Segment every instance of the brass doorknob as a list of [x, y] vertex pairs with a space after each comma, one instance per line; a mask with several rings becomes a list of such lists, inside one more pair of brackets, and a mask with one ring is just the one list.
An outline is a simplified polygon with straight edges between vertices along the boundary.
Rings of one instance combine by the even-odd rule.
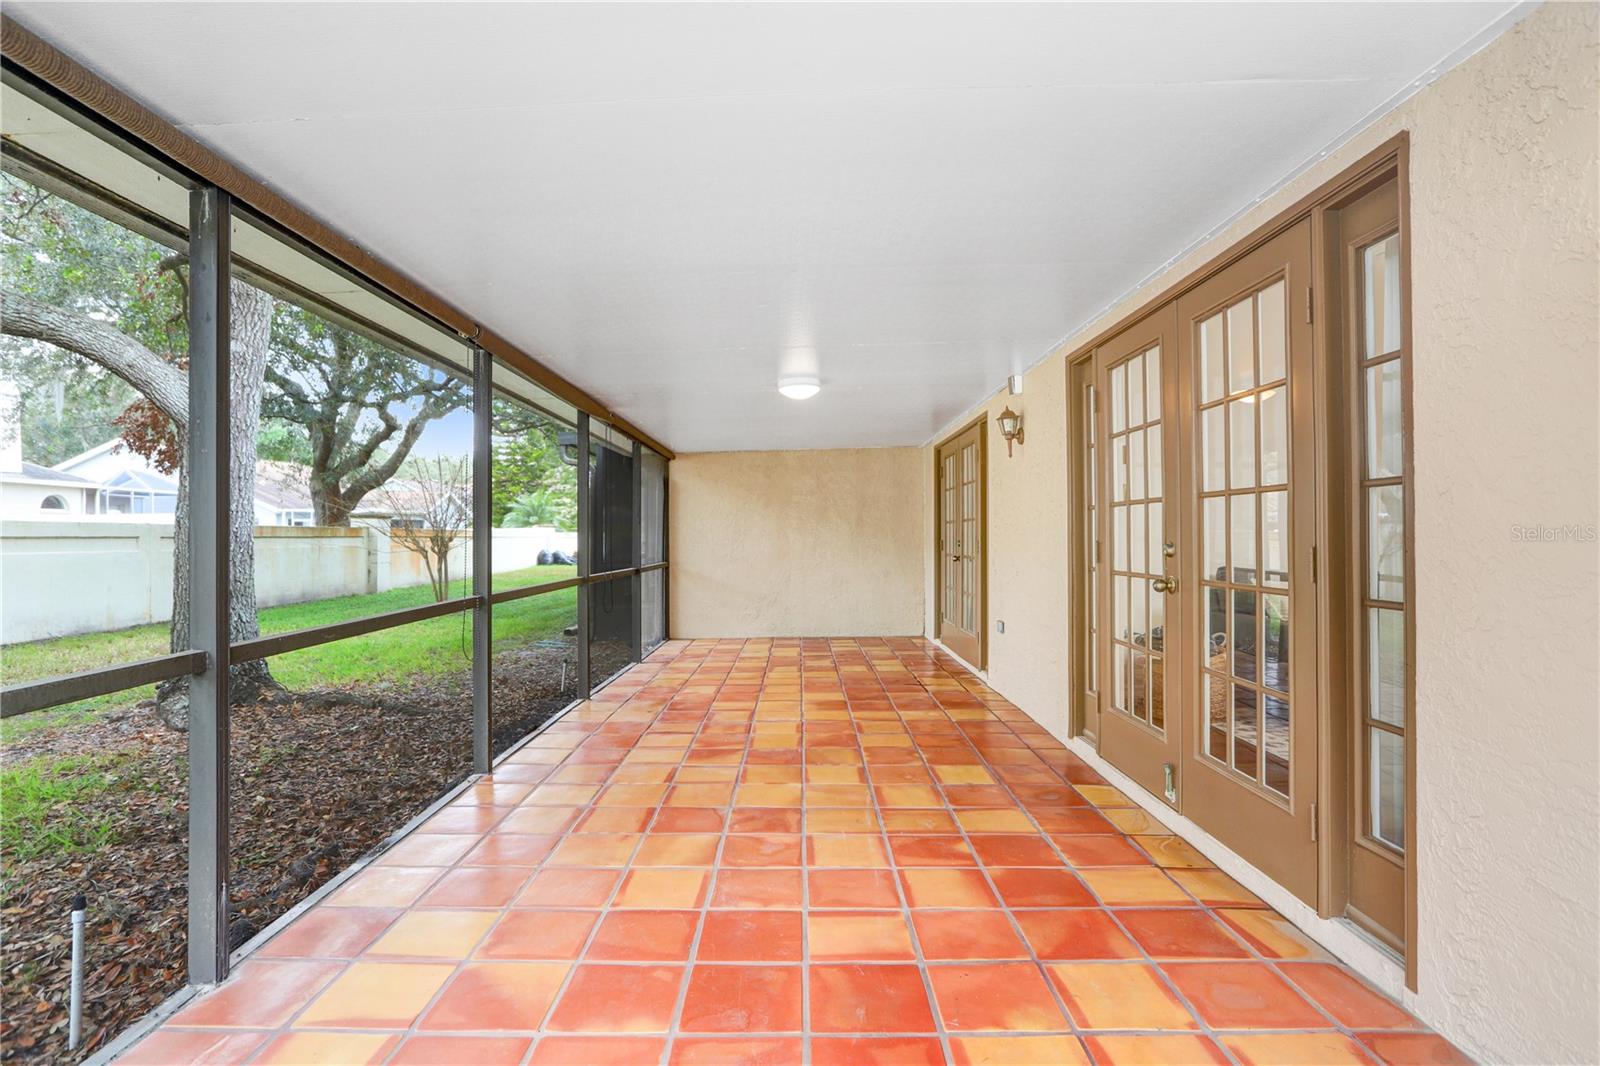
[[1152, 588], [1155, 592], [1162, 593], [1171, 593], [1175, 594], [1178, 588], [1178, 578], [1163, 576], [1155, 579], [1152, 583]]

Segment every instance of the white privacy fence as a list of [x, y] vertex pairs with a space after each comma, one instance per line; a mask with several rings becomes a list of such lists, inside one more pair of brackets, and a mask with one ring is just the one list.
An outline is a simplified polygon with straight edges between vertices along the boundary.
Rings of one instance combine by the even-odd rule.
[[[121, 521], [107, 517], [84, 521], [46, 520], [7, 520], [0, 524], [0, 644], [119, 629], [171, 619], [174, 533], [170, 522]], [[348, 528], [266, 526], [255, 528], [256, 596], [260, 607], [378, 592], [428, 582], [426, 567], [419, 554], [391, 540], [384, 530], [366, 525]], [[545, 527], [492, 529], [494, 572], [499, 573], [534, 566], [541, 551], [576, 552], [576, 534]], [[463, 537], [451, 550], [450, 577], [467, 577], [471, 542]]]

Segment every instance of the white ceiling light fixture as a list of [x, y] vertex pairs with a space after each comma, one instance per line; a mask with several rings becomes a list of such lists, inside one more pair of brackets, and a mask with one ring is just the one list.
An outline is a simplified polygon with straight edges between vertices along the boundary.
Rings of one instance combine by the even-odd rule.
[[820, 390], [820, 382], [816, 376], [788, 376], [779, 379], [778, 390], [785, 397], [796, 400], [804, 400], [815, 396]]

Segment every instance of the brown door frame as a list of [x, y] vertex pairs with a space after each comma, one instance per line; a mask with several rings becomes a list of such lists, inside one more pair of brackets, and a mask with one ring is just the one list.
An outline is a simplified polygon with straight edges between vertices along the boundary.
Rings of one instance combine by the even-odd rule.
[[943, 523], [944, 499], [941, 482], [941, 454], [961, 437], [976, 430], [978, 447], [978, 499], [979, 551], [974, 570], [978, 574], [979, 592], [976, 608], [977, 631], [974, 635], [977, 647], [977, 658], [969, 663], [981, 671], [987, 669], [988, 631], [988, 496], [987, 485], [988, 463], [988, 414], [986, 410], [942, 439], [933, 448], [934, 501], [933, 542], [935, 585], [934, 633], [937, 639], [959, 657], [966, 658], [943, 639], [944, 600], [942, 527]]
[[[1324, 560], [1328, 550], [1346, 543], [1343, 494], [1332, 489], [1332, 469], [1344, 470], [1351, 441], [1347, 440], [1341, 396], [1330, 377], [1342, 358], [1335, 324], [1343, 317], [1337, 299], [1330, 301], [1327, 268], [1327, 212], [1392, 176], [1397, 180], [1403, 280], [1401, 288], [1403, 346], [1413, 353], [1412, 246], [1409, 176], [1409, 132], [1403, 129], [1324, 183], [1297, 199], [1246, 236], [1117, 318], [1065, 355], [1067, 426], [1073, 427], [1078, 417], [1073, 376], [1094, 350], [1165, 303], [1170, 303], [1296, 223], [1312, 220], [1314, 354], [1317, 366], [1316, 430], [1318, 443], [1317, 538]], [[1316, 595], [1318, 599], [1318, 685], [1324, 700], [1317, 756], [1319, 870], [1317, 910], [1322, 917], [1343, 916], [1344, 900], [1338, 881], [1348, 862], [1348, 760], [1352, 725], [1348, 650], [1343, 639], [1352, 605], [1349, 590], [1330, 580], [1329, 566], [1320, 562]], [[1418, 989], [1418, 868], [1416, 779], [1417, 751], [1425, 739], [1416, 719], [1415, 676], [1415, 603], [1406, 613], [1407, 656], [1405, 683], [1410, 716], [1406, 757], [1405, 975], [1408, 989]], [[1414, 580], [1415, 487], [1411, 466], [1412, 358], [1403, 366], [1402, 385], [1406, 416], [1405, 562], [1408, 582]], [[1068, 484], [1069, 499], [1077, 499], [1082, 434], [1070, 433]], [[1071, 716], [1075, 735], [1085, 734], [1082, 711]], [[1076, 553], [1069, 558], [1069, 574], [1081, 581]]]
[[[1068, 591], [1072, 638], [1069, 662], [1071, 692], [1069, 702], [1070, 734], [1089, 738], [1098, 751], [1104, 677], [1096, 665], [1093, 689], [1089, 684], [1091, 664], [1099, 649], [1091, 640], [1091, 634], [1097, 635], [1098, 624], [1091, 624], [1091, 613], [1099, 606], [1098, 589], [1093, 602], [1090, 597], [1091, 561], [1099, 540], [1088, 515], [1093, 465], [1089, 456], [1090, 428], [1097, 424], [1098, 408], [1088, 401], [1099, 396], [1095, 384], [1095, 362], [1092, 351], [1067, 364], [1068, 381], [1069, 483], [1069, 540]], [[1094, 496], [1097, 507], [1104, 503], [1097, 491]], [[1097, 427], [1093, 435], [1098, 449], [1100, 440]]]

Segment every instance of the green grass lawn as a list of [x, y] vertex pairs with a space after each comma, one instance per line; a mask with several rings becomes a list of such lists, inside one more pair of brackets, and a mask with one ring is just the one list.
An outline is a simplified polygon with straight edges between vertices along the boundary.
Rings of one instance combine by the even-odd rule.
[[[274, 676], [290, 690], [327, 687], [465, 670], [470, 662], [471, 624], [467, 611], [277, 656], [269, 660]], [[8, 685], [162, 655], [168, 651], [168, 625], [156, 624], [110, 632], [78, 635], [0, 647], [0, 684]], [[432, 587], [422, 584], [369, 595], [341, 597], [262, 609], [259, 614], [262, 635], [286, 632], [432, 603]], [[493, 639], [497, 650], [560, 635], [562, 629], [575, 623], [576, 588], [500, 604], [493, 614]], [[152, 685], [2, 721], [0, 743], [35, 729], [69, 723], [101, 710], [128, 705], [153, 695]], [[573, 566], [537, 566], [494, 575], [493, 588], [498, 591], [575, 577]], [[467, 580], [453, 582], [451, 597], [468, 594]]]

